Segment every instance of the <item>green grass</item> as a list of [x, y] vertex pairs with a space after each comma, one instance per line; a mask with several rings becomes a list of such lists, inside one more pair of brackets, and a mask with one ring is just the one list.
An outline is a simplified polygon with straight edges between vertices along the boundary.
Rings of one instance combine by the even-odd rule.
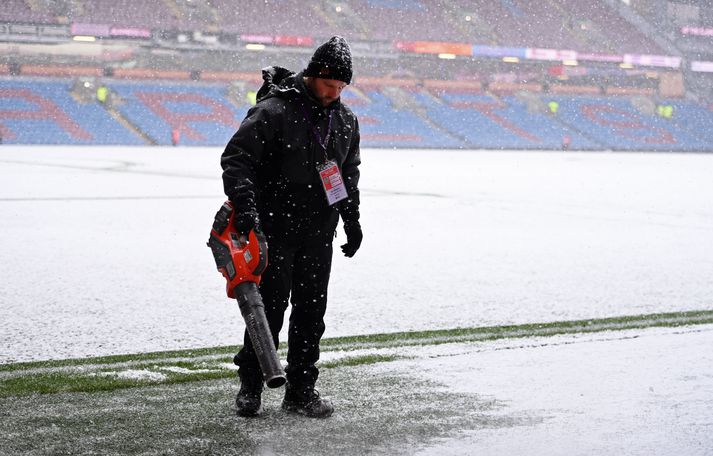
[[[236, 372], [227, 366], [232, 363], [232, 356], [239, 349], [236, 345], [210, 348], [74, 359], [5, 364], [0, 366], [0, 397], [67, 392], [87, 392], [106, 391], [157, 384], [171, 384], [234, 377]], [[544, 337], [556, 335], [614, 331], [654, 327], [671, 327], [713, 323], [713, 310], [693, 311], [531, 324], [389, 333], [323, 339], [321, 346], [322, 352], [345, 352], [342, 356], [320, 363], [321, 368], [332, 368], [392, 361], [401, 357], [391, 354], [370, 353], [365, 355], [349, 356], [348, 352], [358, 350], [374, 350], [421, 345], [432, 345], [530, 337]], [[279, 355], [284, 359], [285, 354], [282, 350]]]
[[685, 325], [713, 323], [713, 310], [693, 311], [627, 316], [594, 319], [486, 327], [465, 328], [376, 334], [328, 339], [322, 342], [321, 346], [326, 349], [357, 349], [371, 347], [405, 346], [412, 345], [448, 343], [467, 341], [492, 340], [506, 338], [542, 336], [573, 333], [586, 333], [613, 330], [621, 330], [651, 327], [672, 327]]
[[0, 372], [42, 368], [54, 368], [76, 366], [81, 366], [89, 364], [114, 364], [132, 362], [139, 360], [143, 361], [152, 360], [164, 360], [168, 358], [195, 358], [209, 356], [216, 356], [223, 355], [232, 357], [239, 350], [240, 346], [222, 346], [216, 347], [171, 351], [167, 351], [133, 354], [113, 355], [107, 356], [40, 361], [12, 363], [8, 364], [0, 364]]
[[403, 358], [405, 357], [394, 355], [383, 355], [373, 354], [375, 355], [370, 355], [347, 357], [337, 360], [320, 363], [320, 368], [325, 368], [327, 369], [332, 368], [363, 365], [368, 364], [373, 364], [381, 362], [388, 362]]

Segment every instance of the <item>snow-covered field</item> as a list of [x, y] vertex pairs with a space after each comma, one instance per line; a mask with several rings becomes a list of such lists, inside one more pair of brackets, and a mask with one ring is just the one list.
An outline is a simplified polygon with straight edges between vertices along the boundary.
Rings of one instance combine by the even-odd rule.
[[[537, 454], [706, 455], [713, 449], [711, 349], [713, 325], [687, 326], [576, 334], [367, 349], [350, 354], [399, 355], [395, 361], [324, 369], [319, 386], [338, 407], [332, 419], [317, 422], [289, 416], [279, 411], [282, 389], [265, 393], [266, 415], [256, 420], [236, 418], [230, 404], [237, 388], [233, 379], [122, 389], [101, 393], [67, 393], [1, 397], [0, 447], [17, 454], [91, 453], [160, 454], [209, 451], [213, 454], [416, 454], [420, 455]], [[713, 154], [683, 154], [364, 150], [362, 170], [364, 245], [353, 260], [335, 257], [326, 336], [542, 322], [713, 308]], [[224, 297], [224, 283], [205, 244], [214, 213], [223, 200], [217, 149], [20, 147], [1, 146], [0, 163], [0, 363], [239, 344], [244, 330], [236, 304]], [[2, 371], [2, 380], [33, 375], [21, 369]], [[326, 349], [325, 361], [346, 355]]]
[[[437, 381], [451, 394], [474, 395], [478, 398], [473, 408], [481, 407], [481, 423], [453, 437], [433, 440], [422, 450], [409, 453], [420, 456], [495, 455], [565, 456], [612, 455], [629, 456], [671, 455], [710, 455], [713, 451], [713, 426], [711, 408], [713, 404], [713, 352], [704, 348], [713, 345], [713, 325], [680, 330], [656, 330], [616, 333], [607, 335], [562, 337], [545, 340], [504, 341], [500, 344], [488, 344], [482, 350], [470, 351], [412, 366], [422, 377]], [[488, 400], [501, 406], [487, 408]]]
[[[334, 258], [326, 336], [560, 320], [713, 308], [713, 154], [687, 154], [382, 150], [364, 150], [362, 171], [364, 244], [354, 259]], [[217, 148], [23, 147], [3, 145], [0, 152], [0, 362], [62, 358], [236, 344], [242, 340], [242, 324], [236, 304], [225, 298], [224, 283], [205, 244], [214, 214], [223, 200]], [[336, 243], [345, 241], [341, 231]]]

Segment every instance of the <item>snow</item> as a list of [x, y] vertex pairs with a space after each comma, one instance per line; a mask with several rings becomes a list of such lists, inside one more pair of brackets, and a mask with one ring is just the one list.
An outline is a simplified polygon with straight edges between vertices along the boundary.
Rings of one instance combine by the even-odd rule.
[[633, 455], [707, 455], [713, 450], [713, 423], [710, 412], [713, 405], [713, 352], [702, 348], [713, 346], [713, 326], [697, 329], [636, 331], [606, 335], [569, 336], [527, 341], [504, 341], [500, 344], [485, 344], [484, 350], [469, 351], [449, 357], [442, 357], [423, 363], [414, 363], [424, 378], [439, 382], [450, 392], [474, 395], [478, 402], [496, 401], [505, 404], [502, 408], [486, 411], [486, 423], [474, 429], [465, 430], [457, 436], [442, 439], [413, 454], [420, 456], [443, 456], [468, 454], [477, 447], [477, 454], [500, 455], [581, 455], [604, 454]]
[[158, 372], [142, 369], [126, 369], [128, 370], [116, 371], [117, 372], [111, 371], [103, 372], [96, 374], [98, 375], [110, 377], [114, 377], [122, 379], [139, 380], [155, 382], [161, 382], [166, 380], [167, 376]]
[[[713, 203], [713, 154], [529, 152], [499, 151], [364, 150], [362, 170], [362, 222], [365, 236], [362, 248], [351, 260], [335, 254], [325, 337], [382, 332], [523, 323], [710, 308], [713, 291]], [[205, 244], [215, 212], [223, 201], [218, 148], [36, 147], [0, 146], [0, 266], [0, 362], [73, 357], [237, 344], [241, 343], [243, 326], [237, 306], [225, 297], [223, 281]], [[336, 245], [346, 239], [340, 230]]]
[[[325, 336], [536, 322], [712, 308], [713, 282], [713, 154], [683, 154], [364, 150], [362, 171], [364, 244], [353, 260], [335, 255]], [[349, 356], [377, 353], [404, 357], [394, 361], [324, 370], [318, 387], [335, 402], [338, 411], [329, 421], [303, 421], [280, 412], [281, 389], [265, 392], [266, 415], [257, 421], [238, 419], [230, 408], [236, 388], [234, 379], [123, 390], [110, 394], [59, 394], [18, 398], [4, 399], [3, 434], [17, 444], [32, 422], [33, 447], [87, 451], [124, 445], [152, 454], [208, 445], [217, 455], [240, 449], [288, 454], [297, 448], [315, 454], [344, 453], [443, 455], [486, 454], [578, 455], [599, 454], [646, 455], [710, 455], [713, 435], [713, 324], [678, 328], [659, 328], [349, 352]], [[239, 344], [244, 330], [237, 306], [224, 296], [224, 283], [205, 244], [214, 213], [222, 202], [218, 149], [1, 146], [0, 157], [0, 362], [61, 358]], [[104, 374], [159, 381], [156, 371], [129, 368]], [[198, 440], [188, 441], [197, 421], [208, 424]], [[68, 419], [84, 433], [79, 437], [62, 429]], [[144, 430], [151, 429], [167, 438], [156, 440]], [[324, 361], [346, 355], [326, 352]]]
[[[576, 334], [401, 348], [402, 360], [321, 370], [319, 391], [334, 402], [336, 413], [326, 421], [297, 417], [280, 410], [283, 388], [265, 390], [263, 397], [264, 412], [257, 420], [236, 417], [233, 402], [238, 382], [228, 379], [115, 390], [109, 393], [66, 393], [5, 398], [0, 400], [4, 416], [0, 423], [0, 446], [9, 454], [172, 454], [178, 451], [188, 454], [303, 454], [318, 455], [352, 454], [440, 456], [483, 454], [492, 455], [589, 455], [594, 454], [707, 456], [713, 448], [713, 352], [704, 348], [713, 345], [713, 325], [677, 328], [653, 328], [592, 334]], [[145, 372], [134, 368], [133, 378], [149, 380]], [[378, 349], [380, 355], [392, 349]]]

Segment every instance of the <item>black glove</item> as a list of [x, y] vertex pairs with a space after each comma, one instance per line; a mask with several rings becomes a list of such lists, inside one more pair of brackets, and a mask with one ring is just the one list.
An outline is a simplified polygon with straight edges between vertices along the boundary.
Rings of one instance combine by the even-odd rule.
[[259, 226], [259, 220], [258, 215], [254, 210], [249, 212], [236, 212], [236, 213], [233, 219], [233, 224], [237, 232], [240, 234], [247, 236], [251, 230], [256, 229], [254, 230], [259, 231], [258, 224]]
[[259, 218], [256, 210], [255, 197], [252, 182], [245, 180], [245, 182], [235, 188], [230, 197], [235, 213], [233, 220], [233, 224], [238, 233], [242, 234], [247, 236], [251, 230], [259, 226]]
[[344, 230], [347, 237], [347, 243], [341, 246], [341, 249], [345, 256], [350, 258], [353, 257], [356, 252], [360, 247], [363, 237], [362, 231], [359, 222], [350, 222], [344, 224]]

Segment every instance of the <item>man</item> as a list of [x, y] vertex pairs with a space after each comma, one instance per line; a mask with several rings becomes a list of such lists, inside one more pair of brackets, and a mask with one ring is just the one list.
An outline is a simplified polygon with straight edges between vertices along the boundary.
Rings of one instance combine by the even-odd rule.
[[[276, 346], [289, 300], [292, 306], [288, 327], [287, 382], [282, 409], [310, 417], [326, 417], [332, 415], [333, 407], [330, 401], [320, 397], [314, 387], [320, 370], [315, 365], [319, 358], [319, 344], [324, 331], [324, 320], [335, 230], [341, 215], [347, 240], [341, 248], [346, 257], [352, 257], [363, 242], [359, 219], [359, 129], [356, 115], [340, 101], [340, 93], [352, 80], [352, 64], [350, 48], [344, 38], [335, 36], [316, 50], [306, 69], [297, 74], [280, 67], [270, 67], [263, 70], [264, 83], [257, 95], [257, 102], [227, 145], [221, 159], [224, 188], [236, 211], [234, 222], [237, 232], [245, 234], [254, 228], [263, 231], [268, 241], [268, 266], [262, 277], [260, 288], [270, 329]], [[241, 386], [235, 402], [241, 416], [256, 416], [261, 410], [262, 376], [252, 343], [246, 330], [243, 347], [235, 357]]]

